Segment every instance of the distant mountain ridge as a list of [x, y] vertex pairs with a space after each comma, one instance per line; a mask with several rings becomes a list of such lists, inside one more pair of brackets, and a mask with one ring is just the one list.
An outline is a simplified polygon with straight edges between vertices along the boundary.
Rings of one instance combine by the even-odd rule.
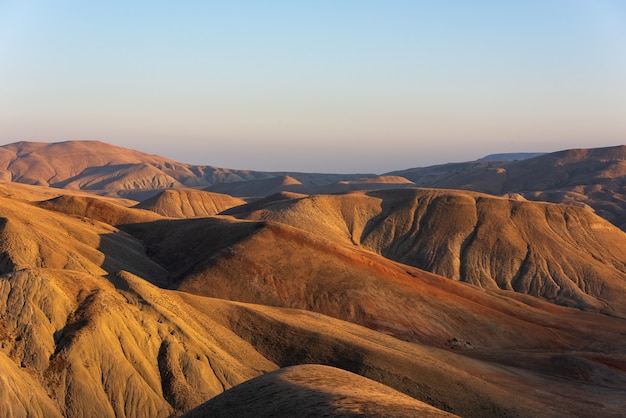
[[414, 168], [387, 173], [380, 176], [373, 174], [343, 174], [268, 172], [230, 169], [181, 163], [162, 157], [107, 144], [97, 141], [68, 141], [56, 143], [21, 142], [0, 146], [0, 180], [72, 190], [79, 190], [101, 195], [119, 197], [142, 201], [168, 189], [177, 188], [193, 188], [228, 194], [239, 197], [263, 197], [280, 192], [315, 194], [344, 193], [353, 190], [369, 190], [424, 187], [469, 190], [503, 196], [522, 197], [531, 200], [561, 203], [591, 208], [598, 214], [624, 230], [626, 226], [626, 146], [586, 149], [575, 149], [546, 154], [522, 153], [494, 154], [475, 161]]
[[[165, 417], [211, 413], [248, 417], [297, 415], [301, 407], [314, 415], [427, 416], [448, 412], [465, 417], [589, 416], [620, 417], [626, 408], [625, 234], [589, 211], [578, 208], [494, 197], [467, 191], [417, 190], [379, 190], [309, 196], [285, 191], [251, 203], [193, 188], [169, 189], [133, 208], [129, 200], [5, 181], [0, 183], [0, 416], [64, 417]], [[31, 171], [58, 169], [44, 174], [58, 183], [63, 174], [80, 178], [80, 154], [74, 154], [76, 165], [66, 166], [47, 157]], [[119, 158], [110, 164], [165, 169]], [[410, 184], [401, 178], [375, 178], [375, 184]], [[531, 295], [583, 309], [587, 311], [554, 305]], [[232, 205], [226, 214], [210, 215]], [[370, 182], [356, 179], [355, 187]], [[424, 266], [447, 277], [424, 271]]]
[[540, 156], [546, 153], [532, 153], [522, 152], [520, 153], [504, 153], [490, 154], [481, 158], [475, 161], [481, 162], [486, 161], [514, 161], [523, 160]]
[[224, 183], [273, 178], [278, 176], [287, 175], [306, 185], [315, 186], [349, 180], [356, 180], [374, 174], [337, 174], [269, 172], [220, 168], [207, 165], [195, 165], [180, 163], [170, 159], [96, 141], [66, 141], [55, 143], [29, 142], [18, 142], [0, 147], [0, 180], [74, 190], [83, 190], [103, 195], [147, 198], [146, 191], [151, 191], [155, 194], [163, 189], [184, 187], [205, 188], [217, 183]]
[[574, 149], [541, 155], [533, 158], [513, 161], [478, 161], [447, 164], [422, 168], [414, 168], [392, 172], [387, 174], [402, 176], [414, 182], [420, 187], [457, 189], [477, 191], [497, 195], [517, 194], [531, 200], [563, 203], [593, 208], [597, 213], [623, 229], [626, 229], [626, 145], [589, 149]]

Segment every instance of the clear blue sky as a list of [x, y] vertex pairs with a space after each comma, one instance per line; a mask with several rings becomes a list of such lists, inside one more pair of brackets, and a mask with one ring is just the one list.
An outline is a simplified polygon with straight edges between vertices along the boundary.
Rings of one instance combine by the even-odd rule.
[[0, 145], [21, 140], [53, 142], [74, 139], [95, 139], [173, 158], [183, 162], [249, 169], [342, 172], [379, 172], [452, 161], [471, 160], [493, 152], [550, 151], [578, 147], [598, 147], [626, 143], [626, 2], [605, 0], [453, 1], [338, 0], [282, 1], [0, 1]]

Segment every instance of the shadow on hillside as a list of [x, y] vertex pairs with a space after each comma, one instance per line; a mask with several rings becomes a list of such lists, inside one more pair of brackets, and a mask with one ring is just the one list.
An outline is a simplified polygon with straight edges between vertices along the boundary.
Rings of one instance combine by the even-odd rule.
[[[299, 376], [290, 369], [280, 369], [238, 385], [228, 391], [221, 394], [190, 412], [189, 417], [205, 416], [218, 417], [251, 417], [334, 416], [354, 416], [377, 415], [381, 412], [372, 414], [364, 414], [363, 410], [382, 409], [382, 407], [377, 408], [374, 399], [346, 398], [345, 394], [337, 395], [323, 391], [326, 387], [332, 393], [337, 383], [344, 385], [348, 383], [341, 379], [337, 382], [333, 377], [324, 375], [329, 372], [324, 368], [310, 372], [305, 372]], [[398, 414], [397, 410], [384, 412], [400, 416], [410, 416], [406, 414]], [[354, 381], [355, 388], [359, 381]], [[342, 374], [338, 376], [345, 379]]]
[[169, 288], [174, 287], [195, 269], [197, 265], [208, 263], [222, 256], [228, 256], [232, 246], [253, 234], [263, 226], [263, 222], [251, 222], [230, 220], [225, 218], [195, 218], [193, 219], [167, 220], [121, 225], [118, 232], [101, 235], [101, 241], [98, 248], [105, 256], [102, 266], [109, 274], [114, 274], [121, 270], [125, 270], [143, 278], [160, 287]]
[[303, 364], [322, 364], [335, 367], [358, 374], [362, 374], [364, 366], [363, 352], [353, 345], [339, 343], [332, 335], [311, 332], [304, 328], [298, 328], [251, 310], [242, 308], [234, 315], [230, 316], [228, 327], [240, 337], [248, 342], [260, 353], [265, 357], [281, 367]]

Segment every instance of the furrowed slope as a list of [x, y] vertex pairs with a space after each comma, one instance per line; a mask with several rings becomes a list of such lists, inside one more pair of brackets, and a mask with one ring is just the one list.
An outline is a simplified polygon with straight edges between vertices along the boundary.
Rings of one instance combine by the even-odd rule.
[[403, 176], [423, 187], [463, 189], [496, 194], [518, 193], [529, 199], [559, 203], [566, 203], [592, 207], [597, 213], [623, 229], [626, 221], [626, 146], [622, 145], [614, 147], [566, 150], [517, 161], [485, 161], [451, 164], [422, 168], [417, 168], [393, 172], [388, 174]]
[[[172, 297], [161, 295], [159, 290], [136, 276], [123, 272], [114, 280], [120, 290], [104, 279], [82, 273], [47, 269], [28, 269], [0, 277], [0, 304], [3, 314], [4, 334], [2, 340], [2, 352], [15, 364], [20, 365], [20, 374], [34, 377], [36, 384], [29, 390], [36, 396], [56, 402], [56, 410], [64, 416], [89, 416], [166, 417], [177, 411], [186, 411], [228, 388], [276, 367], [257, 353], [250, 345], [210, 319], [194, 312], [187, 312], [185, 306]], [[22, 404], [29, 415], [52, 403], [34, 402], [37, 398]], [[2, 397], [0, 410], [7, 410], [10, 398]]]
[[180, 218], [202, 217], [213, 216], [227, 209], [245, 204], [245, 201], [225, 194], [215, 193], [192, 189], [172, 189], [164, 191], [153, 197], [146, 200], [135, 206], [137, 208], [149, 210], [167, 217]]
[[[390, 261], [374, 253], [273, 222], [242, 221], [227, 217], [153, 221], [122, 226], [135, 237], [114, 227], [82, 216], [71, 216], [2, 197], [0, 214], [7, 222], [0, 238], [4, 262], [0, 284], [0, 413], [33, 416], [120, 416], [133, 417], [178, 415], [240, 383], [277, 368], [306, 363], [326, 364], [362, 375], [443, 410], [466, 416], [556, 416], [565, 414], [619, 416], [626, 406], [624, 362], [625, 321], [551, 305], [533, 298], [509, 292], [481, 290]], [[160, 289], [148, 283], [164, 271], [152, 261], [159, 261], [175, 277], [204, 291], [286, 306], [300, 306], [353, 320], [402, 338], [434, 344], [442, 350], [411, 343], [317, 313], [244, 304]], [[321, 393], [329, 389], [323, 379], [316, 382]], [[467, 357], [496, 359], [498, 364]]]
[[[581, 336], [579, 327], [585, 320], [574, 311], [511, 292], [489, 292], [394, 262], [374, 253], [326, 239], [280, 223], [237, 221], [231, 219], [207, 218], [175, 221], [162, 221], [124, 226], [125, 230], [144, 242], [151, 257], [170, 271], [177, 281], [176, 288], [190, 293], [252, 303], [310, 310], [359, 324], [403, 339], [442, 347], [477, 348], [528, 348], [557, 349], [566, 346], [584, 349], [588, 341], [602, 341], [599, 336]], [[597, 321], [604, 317], [592, 315]]]
[[[121, 272], [111, 281], [82, 273], [48, 269], [30, 269], [0, 276], [0, 306], [3, 310], [0, 365], [3, 375], [31, 384], [29, 400], [22, 405], [29, 415], [46, 414], [64, 416], [124, 416], [128, 417], [167, 416], [184, 412], [236, 385], [279, 367], [308, 363], [326, 364], [360, 374], [437, 407], [465, 416], [557, 416], [565, 411], [618, 417], [626, 403], [623, 387], [603, 387], [569, 378], [553, 381], [550, 372], [535, 373], [471, 359], [459, 354], [404, 342], [368, 329], [310, 312], [241, 304], [160, 289], [129, 273]], [[328, 387], [337, 373], [325, 373], [309, 383], [311, 389], [322, 393], [337, 390]], [[389, 390], [377, 386], [369, 396], [388, 400]], [[11, 397], [1, 397], [0, 410], [11, 411]], [[289, 401], [287, 393], [276, 393], [277, 401]], [[607, 406], [599, 408], [599, 402], [608, 401]]]
[[[547, 355], [546, 366], [540, 374], [519, 368], [504, 367], [484, 361], [477, 361], [457, 353], [405, 342], [361, 327], [307, 311], [285, 310], [264, 306], [218, 301], [209, 305], [202, 302], [202, 298], [184, 292], [180, 297], [215, 320], [228, 326], [267, 357], [282, 367], [306, 363], [324, 364], [350, 371], [384, 384], [440, 409], [466, 417], [495, 416], [620, 416], [625, 402], [623, 356], [596, 357], [598, 362], [583, 362], [582, 352], [572, 354], [568, 357], [552, 353]], [[618, 376], [611, 385], [581, 379], [581, 376], [604, 375], [605, 366], [600, 361], [614, 365], [605, 376]], [[514, 350], [506, 353], [525, 367], [535, 367], [536, 362], [525, 362], [530, 357], [525, 350]], [[562, 370], [572, 371], [570, 376], [564, 377]], [[577, 361], [587, 366], [577, 368]]]
[[318, 235], [371, 250], [388, 258], [451, 278], [486, 288], [498, 288], [538, 296], [554, 303], [626, 316], [626, 234], [603, 219], [584, 209], [568, 206], [507, 199], [469, 192], [425, 189], [415, 189], [315, 196], [270, 202], [262, 208], [254, 207], [246, 214], [244, 206], [231, 213], [239, 217], [252, 220], [270, 220], [293, 226]]
[[[76, 218], [8, 198], [0, 198], [0, 274], [31, 268], [46, 268], [72, 270], [97, 275], [113, 274], [122, 269], [130, 271], [156, 283], [165, 283], [168, 273], [147, 257], [143, 245], [131, 236], [120, 231], [113, 226], [86, 218]], [[114, 205], [123, 212], [130, 210], [121, 206]], [[90, 203], [90, 200], [82, 201], [78, 198], [79, 203]], [[73, 205], [68, 205], [72, 212], [76, 212]], [[159, 215], [147, 212], [150, 217]], [[103, 203], [105, 208], [113, 204]], [[62, 198], [55, 203], [66, 201]], [[96, 211], [99, 218], [102, 213]]]

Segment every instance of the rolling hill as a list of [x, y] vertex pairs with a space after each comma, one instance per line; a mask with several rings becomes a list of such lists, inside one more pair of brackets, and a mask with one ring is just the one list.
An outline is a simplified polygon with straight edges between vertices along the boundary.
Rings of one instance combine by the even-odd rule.
[[270, 202], [262, 207], [257, 204], [237, 208], [231, 212], [239, 218], [277, 222], [295, 227], [333, 241], [366, 249], [391, 259], [453, 279], [485, 288], [511, 290], [540, 297], [555, 303], [625, 316], [626, 274], [626, 234], [590, 211], [576, 207], [507, 199], [470, 192], [426, 189], [356, 192], [340, 195], [318, 195]]
[[56, 143], [21, 142], [0, 146], [0, 180], [74, 190], [84, 190], [97, 194], [143, 200], [165, 189], [182, 187], [205, 188], [217, 183], [225, 183], [256, 179], [267, 179], [284, 175], [292, 176], [302, 183], [313, 186], [366, 177], [362, 174], [340, 174], [265, 172], [242, 170], [235, 170], [206, 166], [184, 164], [162, 157], [107, 144], [97, 141], [68, 141]]
[[216, 215], [221, 212], [228, 209], [245, 204], [245, 201], [225, 194], [215, 193], [195, 189], [179, 188], [165, 190], [135, 206], [137, 208], [149, 210], [167, 217], [182, 218], [203, 217]]
[[[602, 411], [607, 416], [616, 416], [626, 404], [622, 363], [624, 320], [554, 306], [527, 296], [482, 290], [395, 263], [380, 256], [276, 223], [263, 223], [220, 217], [176, 220], [159, 218], [153, 213], [104, 202], [102, 206], [79, 199], [53, 199], [50, 207], [5, 197], [0, 206], [4, 226], [0, 237], [3, 270], [0, 281], [0, 367], [5, 384], [0, 386], [0, 414], [19, 416], [166, 416], [183, 413], [244, 382], [271, 371], [290, 366], [313, 363], [340, 368], [346, 372], [315, 366], [284, 370], [259, 381], [277, 384], [277, 375], [299, 384], [289, 392], [278, 392], [278, 401], [290, 402], [290, 393], [311, 400], [315, 393], [323, 393], [328, 402], [315, 405], [320, 413], [335, 413], [344, 407], [367, 408], [373, 416], [383, 404], [409, 415], [423, 410], [443, 414], [418, 402], [463, 416], [558, 416], [563, 410], [552, 405], [556, 400], [568, 400], [567, 412], [593, 413], [604, 399], [612, 400]], [[223, 299], [194, 295], [191, 283], [208, 285], [207, 278], [222, 285], [213, 290]], [[346, 379], [362, 388], [342, 401]], [[243, 296], [266, 305], [230, 301]], [[101, 221], [106, 218], [116, 222], [135, 221], [118, 227]], [[256, 406], [251, 399], [240, 405], [244, 412]], [[239, 265], [239, 273], [215, 280]], [[209, 267], [218, 266], [217, 275], [205, 276]], [[164, 289], [171, 283], [187, 292]], [[291, 309], [267, 305], [291, 305]], [[363, 376], [354, 379], [347, 372]]]
[[[236, 412], [240, 416], [442, 416], [497, 417], [622, 416], [626, 406], [626, 233], [590, 210], [592, 198], [619, 208], [618, 193], [611, 199], [589, 192], [595, 186], [608, 195], [622, 186], [621, 149], [576, 150], [505, 162], [485, 161], [443, 166], [378, 177], [252, 172], [192, 166], [100, 143], [71, 142], [54, 144], [21, 143], [0, 147], [0, 386], [0, 416], [69, 417], [228, 416]], [[586, 198], [575, 206], [529, 201], [559, 194], [572, 186]], [[445, 188], [463, 180], [465, 186], [488, 188], [501, 196]], [[239, 190], [246, 200], [201, 189]], [[442, 183], [438, 189], [417, 188], [420, 182]], [[142, 197], [142, 203], [115, 196]]]
[[591, 149], [575, 149], [562, 151], [516, 161], [483, 161], [449, 164], [437, 166], [396, 171], [388, 174], [402, 176], [423, 187], [448, 188], [470, 190], [499, 195], [515, 193], [532, 200], [545, 201], [591, 207], [600, 215], [623, 229], [626, 225], [626, 145], [612, 147]]

